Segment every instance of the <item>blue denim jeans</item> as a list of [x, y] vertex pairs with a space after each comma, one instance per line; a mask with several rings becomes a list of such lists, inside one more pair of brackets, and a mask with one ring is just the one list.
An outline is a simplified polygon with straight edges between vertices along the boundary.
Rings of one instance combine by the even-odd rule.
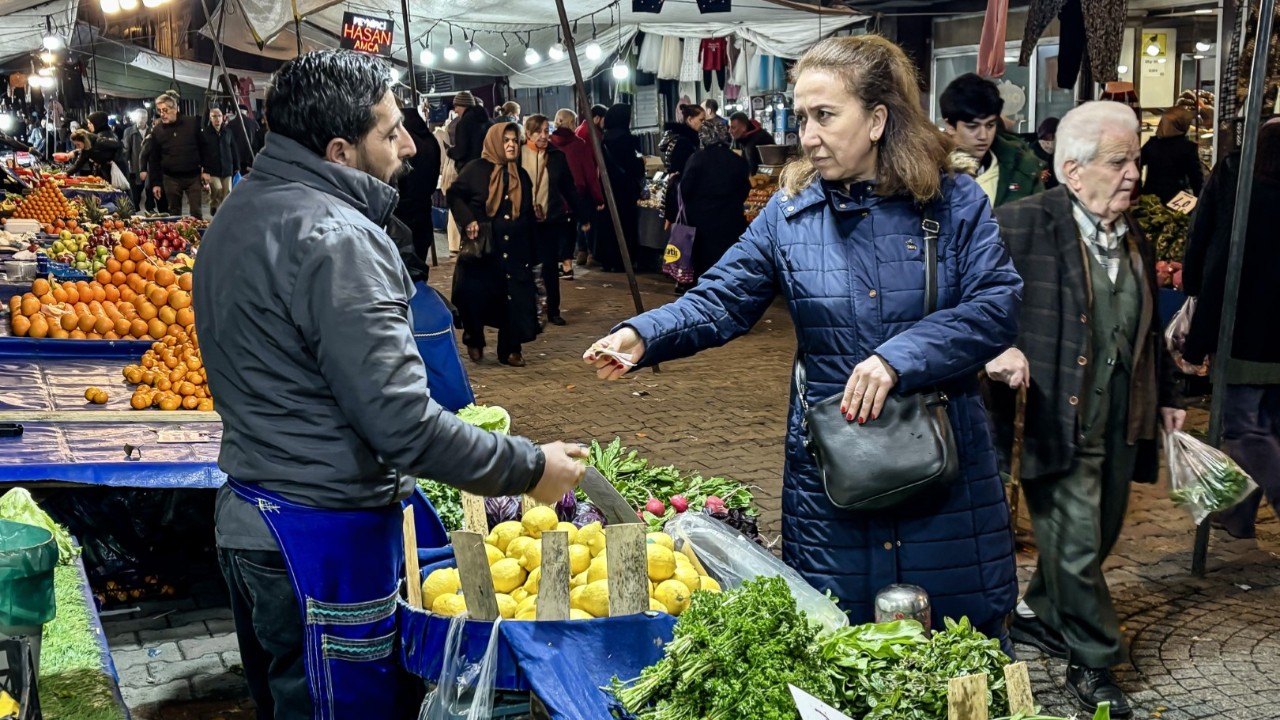
[[1271, 503], [1274, 511], [1280, 517], [1280, 386], [1231, 385], [1227, 387], [1223, 421], [1226, 451], [1257, 484], [1260, 488], [1233, 508], [1219, 513], [1219, 519], [1231, 534], [1240, 537], [1253, 536], [1259, 506], [1264, 494]]

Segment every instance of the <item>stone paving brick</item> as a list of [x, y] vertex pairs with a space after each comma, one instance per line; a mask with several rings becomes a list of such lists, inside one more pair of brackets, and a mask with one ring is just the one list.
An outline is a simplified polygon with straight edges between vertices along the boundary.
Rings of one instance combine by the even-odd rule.
[[199, 658], [212, 653], [220, 654], [225, 652], [238, 651], [238, 644], [235, 634], [224, 634], [211, 637], [198, 637], [179, 641], [178, 646], [184, 658]]
[[135, 716], [139, 720], [146, 720], [149, 714], [148, 706], [177, 701], [189, 700], [192, 696], [189, 681], [182, 679], [159, 685], [121, 688], [122, 696], [127, 705], [132, 709], [136, 709]]
[[223, 665], [220, 656], [216, 654], [210, 654], [199, 658], [162, 662], [152, 662], [147, 665], [148, 674], [153, 678], [155, 684], [161, 684], [180, 679], [189, 679], [200, 675], [215, 674], [224, 674], [226, 670]]

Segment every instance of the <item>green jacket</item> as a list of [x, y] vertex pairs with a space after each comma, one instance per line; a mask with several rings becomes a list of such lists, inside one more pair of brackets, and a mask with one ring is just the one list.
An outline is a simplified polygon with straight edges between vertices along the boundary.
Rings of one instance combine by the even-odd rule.
[[1019, 139], [1013, 136], [1001, 133], [997, 135], [991, 147], [991, 151], [996, 157], [999, 167], [999, 183], [994, 207], [999, 207], [1030, 196], [1045, 190], [1041, 173], [1043, 165], [1030, 148]]

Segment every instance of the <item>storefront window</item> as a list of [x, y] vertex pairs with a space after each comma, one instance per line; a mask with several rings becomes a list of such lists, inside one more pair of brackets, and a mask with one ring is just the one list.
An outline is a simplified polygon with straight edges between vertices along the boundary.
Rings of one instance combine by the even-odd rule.
[[[1019, 67], [1017, 60], [1020, 44], [1016, 42], [1007, 43], [1005, 50], [1006, 69], [1003, 77], [997, 80], [997, 84], [1010, 83], [1022, 92], [1006, 93], [1006, 115], [1016, 123], [1015, 133], [1033, 133], [1039, 121], [1048, 117], [1060, 117], [1074, 106], [1074, 90], [1058, 88], [1056, 84], [1058, 53], [1057, 38], [1038, 46], [1033, 63], [1030, 67]], [[962, 74], [977, 71], [978, 46], [966, 46], [938, 51], [934, 58], [933, 96], [930, 113], [941, 126], [940, 98], [947, 85]]]
[[[1035, 113], [1037, 123], [1051, 117], [1060, 118], [1075, 106], [1074, 90], [1060, 88], [1057, 84], [1059, 47], [1056, 42], [1052, 44], [1042, 44], [1037, 48], [1036, 57], [1037, 80], [1036, 84]], [[1034, 127], [1028, 131], [1035, 131]]]

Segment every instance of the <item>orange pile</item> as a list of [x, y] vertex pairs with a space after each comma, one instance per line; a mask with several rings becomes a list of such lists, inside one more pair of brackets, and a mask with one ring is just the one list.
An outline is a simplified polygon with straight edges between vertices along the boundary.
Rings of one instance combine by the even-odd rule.
[[113, 255], [92, 282], [66, 282], [59, 285], [44, 279], [34, 280], [31, 292], [11, 298], [11, 331], [17, 337], [65, 339], [152, 340], [177, 336], [195, 325], [191, 294], [192, 278], [190, 272], [178, 276], [162, 261], [155, 259], [152, 243], [139, 244], [133, 232], [125, 231]]
[[138, 410], [154, 407], [168, 411], [183, 409], [188, 410], [211, 411], [215, 408], [207, 386], [207, 376], [200, 357], [198, 339], [195, 330], [191, 327], [154, 343], [141, 359], [140, 364], [127, 366], [123, 371], [126, 381], [137, 386], [131, 399], [131, 407]]
[[15, 211], [13, 217], [23, 219], [33, 219], [43, 224], [48, 225], [60, 218], [73, 217], [74, 215], [66, 198], [52, 182], [47, 182], [42, 184], [31, 194], [22, 199]]

